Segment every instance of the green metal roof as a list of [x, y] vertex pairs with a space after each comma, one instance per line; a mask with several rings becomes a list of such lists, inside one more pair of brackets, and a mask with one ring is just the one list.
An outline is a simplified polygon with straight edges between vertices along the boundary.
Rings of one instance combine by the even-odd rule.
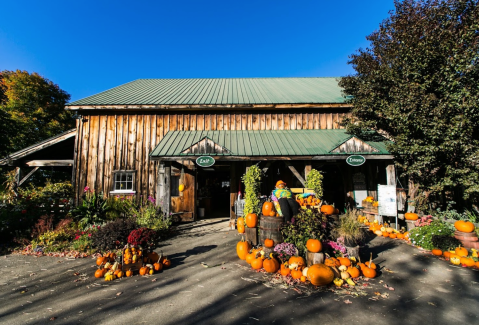
[[[222, 156], [308, 156], [333, 155], [348, 155], [353, 153], [331, 153], [335, 149], [354, 136], [341, 129], [322, 129], [320, 130], [267, 130], [253, 131], [249, 130], [239, 131], [169, 131], [149, 156], [159, 158], [163, 157], [196, 156], [207, 155]], [[211, 152], [200, 151], [191, 153], [183, 153], [203, 139], [209, 139], [215, 143], [220, 150], [210, 149]], [[376, 152], [353, 152], [357, 154], [389, 155], [385, 143], [364, 141], [378, 151]]]
[[339, 78], [233, 78], [229, 79], [139, 79], [86, 98], [71, 102], [67, 106], [123, 105], [214, 105], [237, 104], [288, 104], [311, 103], [344, 103], [345, 99], [341, 96], [341, 89], [338, 85]]

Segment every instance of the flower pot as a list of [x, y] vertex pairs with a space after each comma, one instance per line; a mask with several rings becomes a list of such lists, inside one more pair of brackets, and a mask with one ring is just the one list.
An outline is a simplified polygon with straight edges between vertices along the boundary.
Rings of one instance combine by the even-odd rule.
[[358, 261], [359, 257], [359, 245], [358, 245], [354, 247], [345, 246], [346, 248], [347, 253], [349, 257], [355, 257]]

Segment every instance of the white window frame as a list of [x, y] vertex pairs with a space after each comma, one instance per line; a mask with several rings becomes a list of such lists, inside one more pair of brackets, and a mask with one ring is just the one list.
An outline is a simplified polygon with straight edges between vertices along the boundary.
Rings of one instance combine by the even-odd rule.
[[[109, 194], [136, 194], [135, 188], [136, 170], [117, 170], [112, 172], [113, 181], [112, 182], [112, 189]], [[116, 182], [117, 184], [116, 178], [118, 174], [131, 174], [132, 176], [132, 187], [131, 189], [119, 190], [115, 190]]]

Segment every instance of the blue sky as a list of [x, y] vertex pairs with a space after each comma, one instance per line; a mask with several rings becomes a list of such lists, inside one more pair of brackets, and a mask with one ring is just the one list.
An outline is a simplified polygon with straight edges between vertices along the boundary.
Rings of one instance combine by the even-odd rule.
[[193, 78], [342, 76], [355, 72], [347, 63], [349, 55], [368, 44], [365, 37], [378, 28], [380, 23], [394, 7], [393, 0], [345, 1], [320, 0], [304, 1], [272, 1], [266, 0], [224, 1], [112, 1], [18, 0], [14, 1], [2, 1], [0, 25], [0, 70], [25, 70], [38, 73], [56, 83], [76, 100], [139, 78]]

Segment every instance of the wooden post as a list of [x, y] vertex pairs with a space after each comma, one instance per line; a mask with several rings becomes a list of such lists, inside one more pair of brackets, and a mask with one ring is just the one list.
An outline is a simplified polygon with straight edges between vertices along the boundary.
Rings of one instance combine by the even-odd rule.
[[305, 173], [305, 178], [306, 180], [308, 175], [311, 171], [312, 167], [310, 162], [306, 162], [305, 164], [305, 168], [304, 175]]
[[235, 229], [236, 225], [236, 219], [237, 217], [234, 210], [234, 206], [238, 193], [238, 182], [236, 174], [236, 164], [235, 162], [231, 162], [230, 167], [230, 227], [231, 229]]
[[163, 189], [164, 187], [164, 163], [162, 162], [161, 161], [158, 165], [157, 179], [156, 186], [156, 205], [159, 206], [161, 205], [161, 201], [164, 195]]
[[393, 165], [388, 165], [386, 168], [387, 185], [396, 185], [396, 179], [395, 166]]
[[324, 254], [321, 252], [317, 253], [313, 253], [308, 251], [307, 254], [307, 261], [306, 259], [307, 267], [313, 266], [311, 265], [315, 264], [322, 264], [324, 261]]
[[246, 227], [245, 229], [246, 241], [247, 241], [253, 246], [259, 245], [258, 244], [258, 235], [257, 227], [251, 228]]
[[164, 174], [164, 178], [163, 199], [163, 214], [168, 217], [170, 215], [171, 207], [171, 162], [165, 162]]
[[13, 190], [16, 195], [18, 195], [18, 191], [17, 190], [20, 185], [21, 179], [21, 169], [20, 167], [16, 167], [15, 170], [15, 182]]

